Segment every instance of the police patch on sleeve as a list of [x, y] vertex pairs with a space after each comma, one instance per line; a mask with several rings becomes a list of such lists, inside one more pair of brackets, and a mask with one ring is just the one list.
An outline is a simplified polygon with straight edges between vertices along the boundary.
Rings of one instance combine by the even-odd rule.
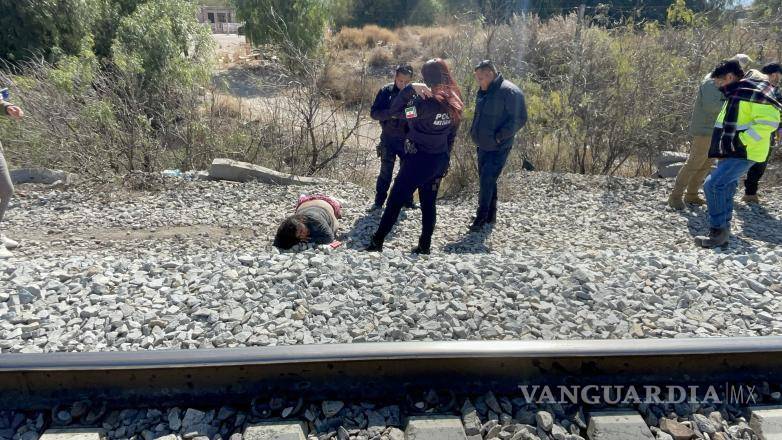
[[406, 119], [412, 119], [417, 117], [417, 112], [416, 107], [413, 106], [405, 108], [405, 115]]

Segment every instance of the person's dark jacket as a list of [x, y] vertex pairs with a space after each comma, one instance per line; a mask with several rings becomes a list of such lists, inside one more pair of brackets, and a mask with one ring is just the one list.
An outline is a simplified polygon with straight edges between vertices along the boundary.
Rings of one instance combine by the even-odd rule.
[[391, 113], [391, 105], [395, 97], [396, 98], [400, 91], [393, 82], [381, 88], [378, 92], [371, 108], [370, 116], [375, 120], [379, 121], [382, 129], [381, 140], [395, 140], [404, 139], [406, 126], [402, 112], [396, 113]]
[[455, 140], [459, 124], [450, 117], [447, 104], [441, 103], [434, 98], [424, 99], [416, 95], [411, 84], [402, 89], [392, 103], [390, 111], [403, 114], [407, 125], [407, 133], [406, 138], [415, 145], [417, 150], [428, 154], [450, 153]]
[[517, 86], [498, 75], [486, 91], [479, 90], [477, 95], [475, 112], [471, 128], [471, 138], [481, 150], [490, 151], [498, 151], [513, 147], [515, 135], [527, 123], [527, 111], [524, 97], [522, 92]]
[[304, 223], [309, 231], [308, 240], [310, 243], [321, 244], [330, 244], [335, 240], [336, 234], [336, 226], [332, 217], [325, 208], [318, 206], [307, 206], [297, 210], [297, 213], [305, 218]]

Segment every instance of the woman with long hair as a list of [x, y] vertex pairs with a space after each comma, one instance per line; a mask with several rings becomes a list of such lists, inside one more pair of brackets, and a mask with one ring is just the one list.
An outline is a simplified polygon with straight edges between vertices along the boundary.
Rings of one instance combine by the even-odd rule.
[[436, 220], [436, 201], [441, 179], [447, 172], [450, 160], [450, 155], [459, 125], [461, 121], [464, 105], [461, 98], [461, 92], [444, 60], [437, 58], [427, 61], [423, 66], [421, 72], [424, 83], [413, 83], [404, 88], [392, 102], [390, 111], [405, 119], [407, 123], [406, 145], [407, 155], [394, 182], [378, 228], [373, 236], [367, 251], [382, 251], [384, 240], [396, 222], [403, 205], [417, 188], [419, 193], [422, 217], [422, 229], [417, 248], [412, 249], [414, 253], [429, 254]]

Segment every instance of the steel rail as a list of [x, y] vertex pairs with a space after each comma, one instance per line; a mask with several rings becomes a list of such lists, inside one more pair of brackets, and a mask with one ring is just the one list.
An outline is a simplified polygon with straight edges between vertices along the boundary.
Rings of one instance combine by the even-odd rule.
[[308, 345], [216, 349], [26, 354], [0, 353], [0, 407], [41, 408], [64, 400], [97, 399], [119, 404], [140, 404], [146, 402], [180, 402], [206, 398], [223, 401], [239, 401], [255, 395], [275, 395], [292, 392], [320, 398], [345, 394], [358, 398], [382, 398], [420, 388], [446, 388], [464, 392], [477, 392], [488, 389], [507, 392], [520, 384], [684, 384], [732, 381], [779, 381], [782, 377], [782, 336], [766, 337], [665, 339], [408, 342]]

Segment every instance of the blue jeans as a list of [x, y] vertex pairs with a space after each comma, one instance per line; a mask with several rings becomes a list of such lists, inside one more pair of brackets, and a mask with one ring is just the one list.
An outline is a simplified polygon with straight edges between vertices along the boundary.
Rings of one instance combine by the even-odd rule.
[[720, 229], [729, 229], [733, 210], [733, 201], [738, 185], [739, 180], [749, 169], [755, 162], [749, 160], [736, 158], [719, 159], [717, 166], [705, 180], [704, 187], [708, 209], [710, 224], [711, 228]]
[[499, 151], [485, 151], [478, 148], [477, 153], [478, 160], [479, 182], [480, 186], [479, 190], [478, 207], [476, 217], [476, 222], [492, 222], [496, 219], [497, 203], [497, 183], [503, 169], [507, 161], [511, 148], [507, 148]]

